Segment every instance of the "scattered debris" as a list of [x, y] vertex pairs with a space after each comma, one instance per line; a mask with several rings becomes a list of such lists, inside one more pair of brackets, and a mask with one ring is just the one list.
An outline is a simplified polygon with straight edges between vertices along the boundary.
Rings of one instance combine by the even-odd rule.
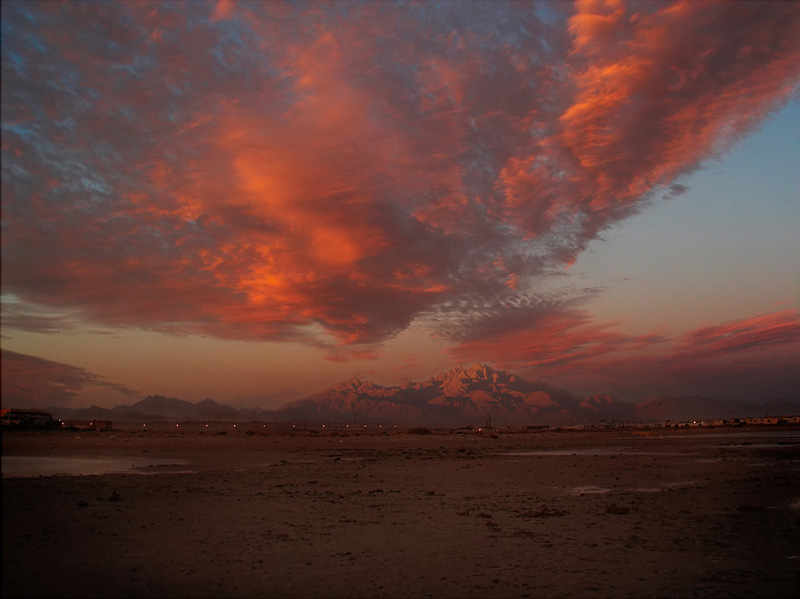
[[568, 515], [568, 511], [549, 507], [543, 504], [538, 511], [520, 511], [516, 516], [523, 518], [539, 518], [560, 517]]
[[616, 514], [621, 515], [630, 513], [630, 507], [618, 506], [613, 503], [605, 508], [605, 513], [610, 514]]
[[532, 538], [538, 536], [532, 531], [525, 530], [521, 528], [517, 528], [512, 534], [514, 535], [512, 536], [521, 536], [528, 537]]

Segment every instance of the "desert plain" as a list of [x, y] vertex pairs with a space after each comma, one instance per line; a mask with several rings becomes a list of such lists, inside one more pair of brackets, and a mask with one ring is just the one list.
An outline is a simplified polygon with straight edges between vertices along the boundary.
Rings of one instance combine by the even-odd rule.
[[95, 475], [47, 475], [18, 477], [4, 468], [2, 484], [3, 551], [2, 588], [4, 597], [796, 597], [800, 586], [800, 429], [788, 427], [749, 429], [670, 429], [593, 431], [512, 429], [484, 431], [374, 429], [370, 430], [220, 431], [151, 431], [147, 430], [2, 432], [3, 457], [106, 459], [132, 462], [124, 471]]

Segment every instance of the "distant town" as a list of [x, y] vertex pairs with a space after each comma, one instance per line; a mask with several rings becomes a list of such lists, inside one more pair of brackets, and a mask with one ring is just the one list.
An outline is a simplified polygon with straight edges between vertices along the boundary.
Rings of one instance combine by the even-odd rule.
[[[35, 408], [24, 409], [2, 408], [0, 414], [3, 428], [31, 430], [91, 430], [100, 431], [123, 430], [173, 430], [177, 429], [214, 432], [227, 431], [297, 431], [316, 432], [352, 430], [359, 431], [419, 430], [421, 426], [397, 425], [390, 423], [300, 422], [278, 422], [218, 420], [192, 420], [166, 419], [140, 423], [127, 421], [116, 422], [106, 419], [56, 419], [51, 412]], [[627, 421], [617, 420], [559, 426], [538, 425], [492, 426], [490, 418], [481, 426], [438, 427], [434, 430], [456, 430], [460, 432], [556, 430], [654, 429], [677, 428], [731, 428], [753, 426], [780, 426], [800, 424], [800, 414], [757, 417], [675, 421], [669, 420], [653, 422]]]

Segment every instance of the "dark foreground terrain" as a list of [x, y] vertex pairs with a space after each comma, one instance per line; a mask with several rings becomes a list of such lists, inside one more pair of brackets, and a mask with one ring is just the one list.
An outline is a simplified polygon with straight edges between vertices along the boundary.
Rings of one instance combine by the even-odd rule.
[[319, 433], [87, 432], [3, 432], [3, 457], [131, 458], [137, 464], [187, 460], [179, 465], [148, 465], [121, 474], [20, 478], [3, 477], [3, 597], [796, 597], [800, 582], [800, 430], [780, 429], [709, 431], [514, 432], [409, 434]]

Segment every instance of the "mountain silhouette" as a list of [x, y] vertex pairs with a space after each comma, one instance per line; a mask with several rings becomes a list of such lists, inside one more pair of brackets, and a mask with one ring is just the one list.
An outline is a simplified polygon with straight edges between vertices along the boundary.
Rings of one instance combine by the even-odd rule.
[[151, 395], [131, 405], [120, 405], [110, 409], [93, 406], [89, 408], [73, 409], [58, 407], [47, 408], [57, 417], [63, 419], [87, 419], [96, 418], [122, 421], [193, 420], [272, 420], [273, 412], [260, 409], [243, 409], [225, 405], [208, 398], [196, 403], [159, 395]]
[[[595, 404], [584, 404], [579, 398], [568, 391], [537, 381], [531, 382], [517, 375], [483, 364], [475, 363], [465, 368], [459, 366], [423, 381], [388, 387], [353, 379], [288, 404], [278, 411], [279, 417], [309, 420], [356, 420], [364, 422], [467, 424], [481, 424], [491, 422], [513, 425], [535, 424], [562, 425], [595, 418], [599, 413]], [[606, 395], [603, 402], [604, 413], [627, 414], [633, 410]]]
[[98, 418], [122, 421], [153, 420], [248, 420], [381, 423], [409, 425], [504, 425], [515, 426], [538, 425], [559, 426], [607, 421], [639, 421], [646, 422], [727, 419], [758, 416], [800, 414], [800, 403], [776, 399], [761, 405], [701, 396], [651, 398], [633, 404], [621, 402], [606, 393], [581, 398], [569, 391], [540, 381], [529, 381], [518, 375], [475, 362], [466, 368], [459, 366], [423, 381], [394, 386], [384, 386], [354, 378], [343, 381], [329, 388], [288, 403], [276, 411], [237, 408], [206, 399], [196, 403], [158, 395], [149, 396], [129, 406], [122, 405], [109, 409], [96, 406], [80, 409], [54, 407], [48, 408], [55, 416], [64, 419]]

